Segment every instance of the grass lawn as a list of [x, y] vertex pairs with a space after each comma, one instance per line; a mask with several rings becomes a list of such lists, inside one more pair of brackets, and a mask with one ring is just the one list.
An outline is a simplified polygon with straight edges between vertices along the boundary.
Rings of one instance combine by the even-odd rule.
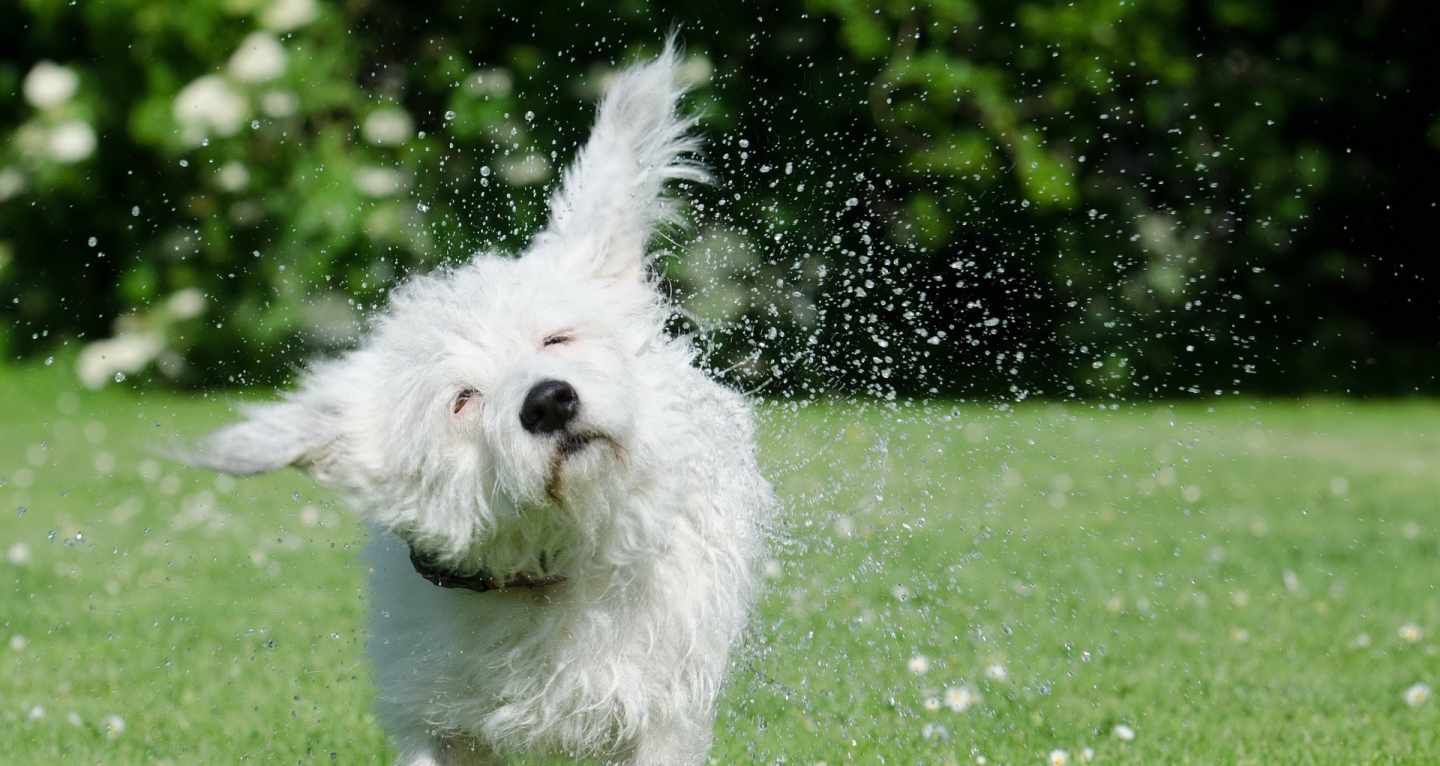
[[[1440, 763], [1440, 699], [1409, 705], [1405, 691], [1418, 683], [1440, 686], [1440, 405], [1428, 403], [1228, 402], [1213, 404], [1092, 406], [873, 405], [769, 406], [763, 415], [764, 461], [788, 505], [755, 635], [724, 698], [713, 761], [719, 764], [1044, 764], [1060, 748], [1074, 765], [1090, 747], [1095, 763]], [[59, 365], [0, 372], [0, 700], [0, 763], [384, 763], [390, 755], [369, 709], [372, 693], [363, 652], [360, 525], [296, 472], [237, 482], [169, 464], [146, 451], [225, 421], [228, 398], [77, 389]]]

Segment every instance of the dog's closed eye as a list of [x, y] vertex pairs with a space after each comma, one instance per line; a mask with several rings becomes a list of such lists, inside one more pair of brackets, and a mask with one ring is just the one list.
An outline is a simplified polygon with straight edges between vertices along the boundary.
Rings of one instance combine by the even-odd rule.
[[544, 347], [567, 344], [573, 340], [573, 334], [569, 331], [561, 331], [563, 332], [554, 333], [546, 337], [543, 342]]
[[478, 397], [478, 392], [474, 389], [466, 388], [459, 392], [453, 402], [452, 407], [452, 412], [458, 414], [464, 409], [471, 400]]

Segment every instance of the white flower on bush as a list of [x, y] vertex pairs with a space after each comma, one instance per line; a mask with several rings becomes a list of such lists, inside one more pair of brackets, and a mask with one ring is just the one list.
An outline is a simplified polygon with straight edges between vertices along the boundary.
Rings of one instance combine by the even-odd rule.
[[500, 163], [499, 172], [506, 182], [514, 186], [521, 186], [532, 185], [546, 180], [550, 175], [551, 170], [548, 161], [541, 155], [532, 153], [517, 159], [510, 159]]
[[25, 77], [22, 87], [25, 98], [33, 106], [39, 109], [48, 110], [66, 103], [75, 93], [78, 88], [79, 79], [74, 70], [50, 61], [39, 61]]
[[204, 312], [206, 304], [204, 294], [200, 289], [191, 287], [179, 290], [167, 299], [166, 308], [170, 315], [177, 320], [185, 320], [195, 318]]
[[275, 118], [282, 118], [292, 116], [298, 109], [298, 99], [292, 92], [280, 90], [272, 90], [264, 93], [260, 100], [261, 108], [265, 114]]
[[681, 64], [677, 73], [677, 79], [684, 84], [692, 88], [701, 86], [709, 82], [713, 72], [713, 65], [709, 58], [703, 54], [694, 54], [686, 58]]
[[367, 116], [361, 126], [362, 136], [370, 143], [379, 146], [394, 146], [402, 144], [409, 140], [414, 132], [413, 122], [407, 112], [398, 107], [388, 107], [376, 111]]
[[265, 27], [278, 31], [289, 31], [309, 24], [316, 18], [318, 10], [315, 0], [272, 0], [266, 9], [261, 13], [260, 20]]
[[393, 169], [378, 167], [360, 167], [354, 174], [354, 182], [358, 190], [363, 194], [370, 197], [379, 198], [393, 195], [402, 190], [405, 184], [405, 179], [401, 173]]
[[93, 128], [86, 122], [79, 120], [68, 120], [57, 125], [50, 131], [47, 148], [50, 156], [57, 161], [63, 163], [72, 163], [81, 161], [91, 156], [96, 148], [97, 140]]
[[245, 166], [237, 161], [231, 161], [220, 167], [215, 175], [215, 182], [224, 191], [234, 193], [242, 190], [249, 184], [249, 173]]
[[0, 202], [6, 201], [20, 194], [25, 189], [25, 179], [23, 174], [17, 169], [10, 167], [0, 169]]
[[92, 389], [99, 389], [115, 378], [117, 373], [132, 373], [140, 371], [158, 356], [164, 349], [163, 339], [154, 332], [127, 332], [108, 339], [93, 342], [84, 347], [77, 360], [77, 374], [82, 384]]
[[511, 91], [513, 84], [513, 78], [507, 70], [500, 68], [493, 68], [475, 71], [465, 83], [469, 90], [477, 95], [496, 97], [508, 95]]
[[260, 31], [251, 34], [245, 38], [229, 60], [227, 70], [231, 77], [238, 81], [250, 83], [263, 83], [277, 78], [284, 72], [287, 59], [285, 50], [276, 38], [268, 32]]
[[218, 75], [205, 75], [191, 82], [177, 94], [173, 103], [173, 116], [184, 127], [186, 139], [195, 144], [211, 133], [223, 136], [233, 135], [239, 131], [249, 114], [249, 103], [225, 78]]

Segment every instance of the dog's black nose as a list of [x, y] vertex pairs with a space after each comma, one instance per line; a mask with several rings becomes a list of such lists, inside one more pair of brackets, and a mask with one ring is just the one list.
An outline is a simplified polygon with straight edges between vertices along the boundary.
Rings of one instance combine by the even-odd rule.
[[574, 417], [579, 407], [578, 394], [569, 383], [552, 379], [541, 381], [530, 389], [522, 405], [519, 416], [523, 428], [530, 433], [545, 434], [557, 431], [565, 427]]

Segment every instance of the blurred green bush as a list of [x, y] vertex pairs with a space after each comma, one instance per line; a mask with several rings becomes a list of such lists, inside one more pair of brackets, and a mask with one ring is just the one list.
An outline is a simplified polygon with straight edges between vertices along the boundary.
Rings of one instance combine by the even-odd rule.
[[276, 382], [308, 355], [350, 343], [390, 288], [410, 272], [460, 260], [479, 249], [518, 247], [543, 219], [546, 190], [581, 139], [606, 72], [651, 49], [679, 22], [718, 187], [696, 192], [695, 229], [672, 238], [664, 272], [688, 309], [680, 327], [700, 332], [715, 368], [766, 393], [791, 395], [835, 389], [898, 393], [1145, 397], [1241, 390], [1411, 391], [1434, 387], [1435, 301], [1424, 284], [1437, 268], [1399, 243], [1393, 229], [1433, 212], [1434, 198], [1397, 193], [1424, 178], [1439, 136], [1428, 44], [1414, 30], [1422, 10], [1396, 3], [1290, 12], [1241, 0], [875, 3], [817, 0], [771, 6], [497, 3], [285, 0], [22, 0], [0, 35], [0, 338], [12, 359], [79, 345], [78, 372], [92, 386], [126, 375], [196, 384]]

